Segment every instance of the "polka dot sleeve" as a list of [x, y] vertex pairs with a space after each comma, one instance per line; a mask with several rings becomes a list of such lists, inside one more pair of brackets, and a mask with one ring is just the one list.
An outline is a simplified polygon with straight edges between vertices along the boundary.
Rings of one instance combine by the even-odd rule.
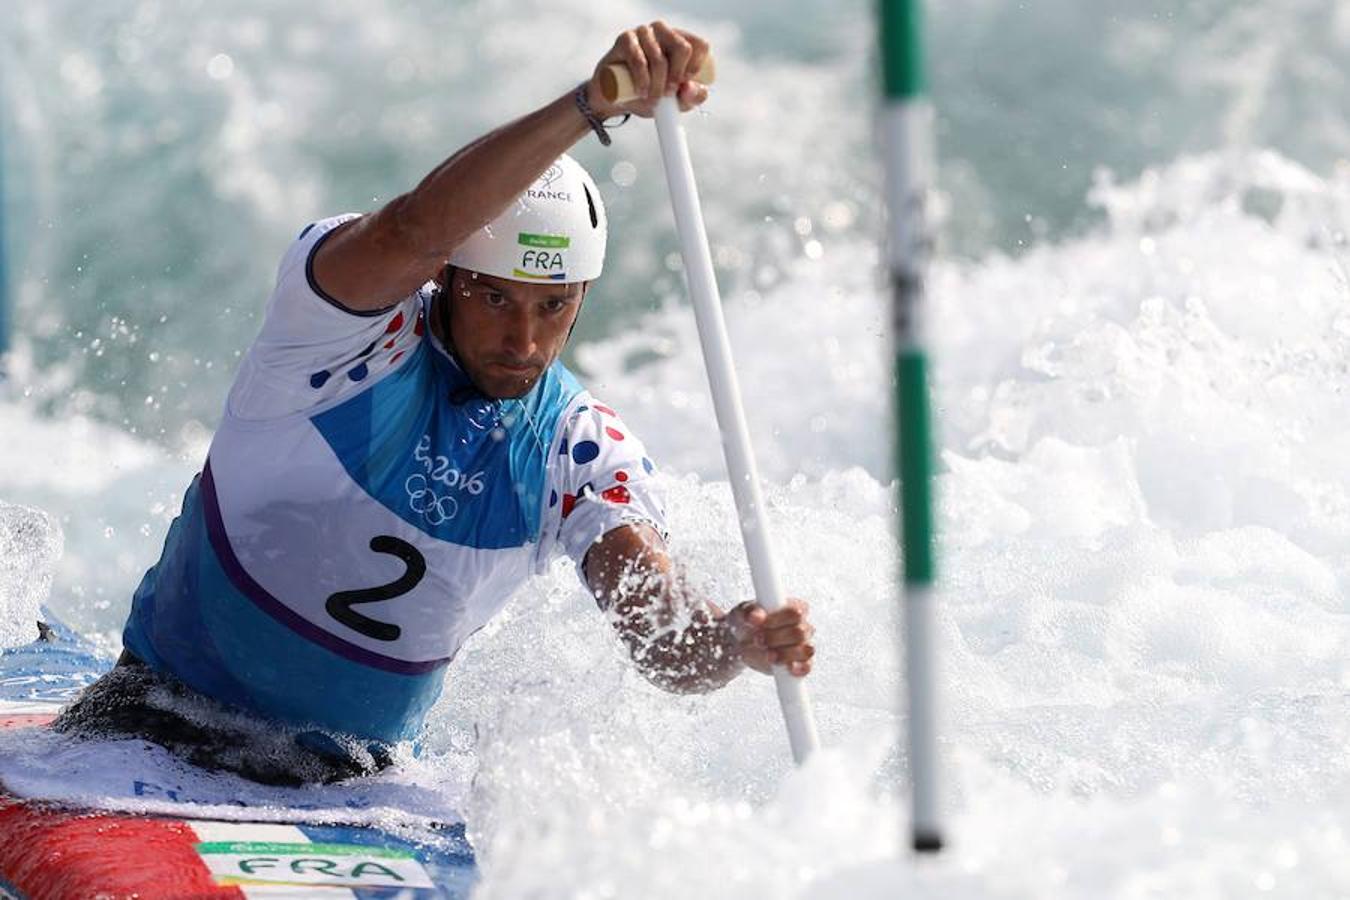
[[665, 504], [654, 486], [655, 467], [639, 438], [622, 421], [612, 409], [584, 394], [576, 408], [569, 414], [554, 443], [546, 500], [540, 566], [546, 563], [554, 546], [563, 551], [577, 564], [579, 575], [588, 549], [606, 533], [624, 524], [648, 523], [666, 537]]
[[423, 330], [417, 293], [383, 310], [353, 313], [324, 292], [313, 276], [314, 254], [335, 228], [357, 216], [349, 214], [321, 220], [306, 227], [283, 255], [274, 289], [266, 308], [260, 333], [244, 358], [230, 394], [228, 412], [240, 420], [265, 420], [305, 412], [363, 390], [386, 370], [397, 365], [420, 340]]

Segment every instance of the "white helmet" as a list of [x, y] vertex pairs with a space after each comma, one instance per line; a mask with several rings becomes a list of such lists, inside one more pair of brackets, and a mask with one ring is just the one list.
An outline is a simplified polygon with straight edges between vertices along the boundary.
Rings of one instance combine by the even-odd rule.
[[573, 283], [593, 280], [602, 273], [608, 222], [598, 190], [590, 175], [570, 156], [563, 154], [502, 213], [455, 248], [447, 261], [451, 265], [515, 281]]

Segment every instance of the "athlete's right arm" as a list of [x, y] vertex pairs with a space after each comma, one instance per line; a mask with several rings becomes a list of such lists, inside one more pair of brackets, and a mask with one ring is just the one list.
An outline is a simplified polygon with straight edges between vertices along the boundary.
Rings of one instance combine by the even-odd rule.
[[642, 674], [656, 685], [674, 693], [700, 693], [717, 689], [736, 677], [746, 665], [768, 675], [775, 664], [785, 665], [794, 677], [809, 674], [815, 650], [807, 604], [794, 598], [772, 614], [749, 600], [724, 613], [718, 605], [693, 593], [677, 574], [661, 536], [648, 525], [623, 525], [608, 532], [591, 547], [583, 563], [587, 585], [614, 625]]
[[[452, 249], [501, 212], [548, 168], [562, 153], [591, 131], [569, 91], [549, 104], [474, 141], [440, 164], [413, 190], [396, 198], [374, 213], [341, 225], [317, 250], [312, 270], [319, 289], [352, 311], [384, 309], [413, 292], [439, 273]], [[709, 49], [705, 40], [659, 21], [623, 32], [597, 65], [587, 85], [589, 105], [601, 118], [628, 112], [649, 116], [665, 88], [675, 89], [682, 108], [691, 109], [706, 100], [707, 88], [693, 80]], [[600, 71], [615, 61], [627, 64], [639, 89], [647, 88], [646, 95], [621, 107], [606, 102], [600, 88]]]

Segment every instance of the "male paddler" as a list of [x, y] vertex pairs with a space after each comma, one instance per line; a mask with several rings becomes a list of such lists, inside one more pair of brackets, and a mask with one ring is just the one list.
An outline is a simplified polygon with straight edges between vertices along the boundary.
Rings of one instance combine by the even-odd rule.
[[[685, 590], [666, 551], [665, 512], [653, 485], [654, 465], [637, 436], [558, 361], [590, 286], [603, 272], [607, 225], [600, 191], [565, 150], [592, 132], [607, 144], [606, 121], [625, 113], [650, 117], [660, 96], [673, 93], [686, 112], [704, 102], [708, 89], [693, 78], [709, 51], [706, 40], [658, 21], [625, 31], [577, 89], [459, 149], [415, 186], [373, 213], [336, 216], [307, 224], [283, 255], [259, 335], [242, 361], [202, 472], [189, 487], [161, 555], [135, 593], [119, 665], [64, 713], [56, 727], [79, 734], [130, 734], [156, 741], [198, 763], [270, 782], [329, 781], [380, 768], [396, 743], [416, 739], [458, 648], [558, 553], [567, 553], [646, 677], [672, 692], [710, 691], [748, 667], [767, 672], [774, 663], [805, 676], [814, 652], [804, 604], [796, 601], [771, 614], [749, 602], [724, 611]], [[622, 106], [607, 102], [600, 89], [600, 75], [610, 62], [628, 66], [641, 97]], [[254, 752], [248, 720], [284, 737]]]

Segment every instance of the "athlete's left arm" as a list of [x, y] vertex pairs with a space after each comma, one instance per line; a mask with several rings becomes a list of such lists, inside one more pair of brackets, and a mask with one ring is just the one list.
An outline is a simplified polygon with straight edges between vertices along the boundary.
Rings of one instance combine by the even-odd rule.
[[747, 666], [768, 674], [775, 663], [784, 665], [797, 677], [810, 673], [814, 647], [806, 603], [792, 598], [784, 607], [770, 614], [753, 602], [742, 603], [727, 612], [692, 593], [681, 580], [658, 532], [647, 524], [630, 524], [610, 530], [588, 550], [583, 568], [590, 590], [607, 613], [643, 674], [654, 684], [676, 693], [703, 693], [727, 684]]

